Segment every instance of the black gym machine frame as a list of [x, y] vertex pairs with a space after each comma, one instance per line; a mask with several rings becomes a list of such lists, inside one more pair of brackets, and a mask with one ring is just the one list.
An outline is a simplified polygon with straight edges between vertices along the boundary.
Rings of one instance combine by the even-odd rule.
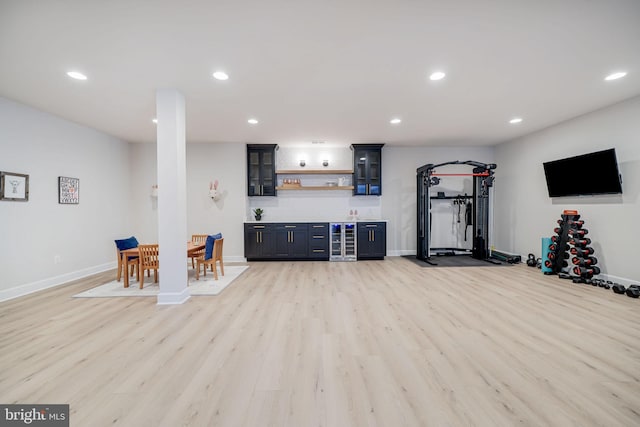
[[[473, 246], [471, 253], [472, 257], [481, 260], [488, 260], [490, 256], [488, 248], [489, 216], [489, 188], [493, 186], [495, 164], [488, 164], [469, 160], [467, 161], [454, 161], [438, 164], [427, 164], [417, 168], [417, 258], [430, 263], [431, 256], [436, 254], [431, 251], [446, 251], [453, 254], [457, 251], [470, 252], [466, 248], [432, 248], [430, 243], [431, 237], [431, 200], [444, 197], [431, 196], [431, 187], [439, 185], [441, 176], [473, 176], [472, 214]], [[456, 174], [435, 173], [435, 169], [446, 165], [468, 165], [473, 167], [472, 173], [468, 174], [454, 173]], [[446, 198], [455, 199], [460, 196], [443, 196]]]

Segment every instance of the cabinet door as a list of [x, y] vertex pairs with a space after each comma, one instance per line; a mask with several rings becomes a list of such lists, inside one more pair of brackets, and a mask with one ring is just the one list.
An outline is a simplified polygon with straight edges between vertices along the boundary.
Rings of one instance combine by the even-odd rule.
[[367, 194], [372, 195], [381, 195], [381, 150], [370, 150], [367, 154], [367, 170], [368, 190]]
[[275, 170], [275, 149], [267, 150], [262, 152], [262, 165], [261, 172], [262, 196], [274, 196], [275, 194], [276, 181]]
[[308, 233], [307, 228], [305, 223], [304, 226], [292, 231], [291, 236], [291, 241], [290, 245], [289, 256], [295, 258], [306, 258], [308, 255]]
[[382, 222], [374, 222], [372, 223], [358, 223], [358, 259], [383, 259], [386, 254], [386, 223]]
[[271, 225], [265, 225], [245, 224], [245, 257], [250, 260], [253, 259], [266, 259], [274, 257], [275, 253], [275, 242], [273, 228]]
[[275, 151], [276, 145], [271, 144], [265, 145], [247, 144], [247, 169], [248, 179], [247, 183], [248, 187], [247, 194], [250, 196], [274, 196], [276, 193], [275, 186], [276, 182], [275, 169]]
[[296, 224], [278, 224], [276, 228], [275, 239], [275, 255], [279, 258], [306, 258], [308, 254], [308, 238], [307, 223], [302, 224], [298, 223]]
[[289, 253], [289, 243], [291, 234], [291, 230], [283, 225], [277, 225], [275, 233], [275, 256], [279, 258], [287, 258]]

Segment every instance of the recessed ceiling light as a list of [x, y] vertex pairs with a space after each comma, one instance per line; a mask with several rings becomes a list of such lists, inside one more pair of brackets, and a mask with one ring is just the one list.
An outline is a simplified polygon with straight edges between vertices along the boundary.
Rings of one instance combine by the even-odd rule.
[[217, 71], [213, 73], [213, 77], [218, 80], [226, 80], [229, 78], [228, 74], [223, 71]]
[[439, 71], [432, 73], [429, 78], [431, 79], [429, 80], [435, 81], [443, 79], [446, 75], [444, 72]]
[[87, 80], [87, 76], [79, 72], [75, 71], [70, 71], [66, 74], [70, 77], [77, 80]]
[[508, 122], [511, 124], [517, 124], [522, 122], [523, 120], [522, 118], [518, 117], [514, 117]]
[[157, 124], [158, 122], [157, 118], [153, 118], [152, 121], [153, 123]]
[[256, 119], [252, 118], [247, 120], [248, 123], [253, 125], [258, 124], [258, 120]]
[[394, 118], [390, 120], [390, 123], [393, 124], [398, 124], [402, 122], [403, 121], [399, 118]]
[[619, 79], [625, 76], [626, 76], [627, 73], [625, 72], [615, 72], [605, 77], [605, 80], [608, 81]]

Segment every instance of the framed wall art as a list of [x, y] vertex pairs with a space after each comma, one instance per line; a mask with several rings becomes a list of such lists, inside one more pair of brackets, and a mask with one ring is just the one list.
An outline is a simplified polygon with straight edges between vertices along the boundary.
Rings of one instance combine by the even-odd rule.
[[28, 201], [29, 191], [29, 175], [9, 172], [0, 172], [0, 200], [11, 201]]
[[63, 177], [62, 176], [58, 178], [59, 190], [59, 204], [79, 204], [79, 178]]

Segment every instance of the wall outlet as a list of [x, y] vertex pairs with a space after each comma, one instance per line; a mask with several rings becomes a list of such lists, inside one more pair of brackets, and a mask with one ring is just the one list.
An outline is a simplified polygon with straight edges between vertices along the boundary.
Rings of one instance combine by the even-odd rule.
[[61, 256], [59, 255], [55, 255], [54, 258], [54, 264], [58, 264], [61, 263]]

